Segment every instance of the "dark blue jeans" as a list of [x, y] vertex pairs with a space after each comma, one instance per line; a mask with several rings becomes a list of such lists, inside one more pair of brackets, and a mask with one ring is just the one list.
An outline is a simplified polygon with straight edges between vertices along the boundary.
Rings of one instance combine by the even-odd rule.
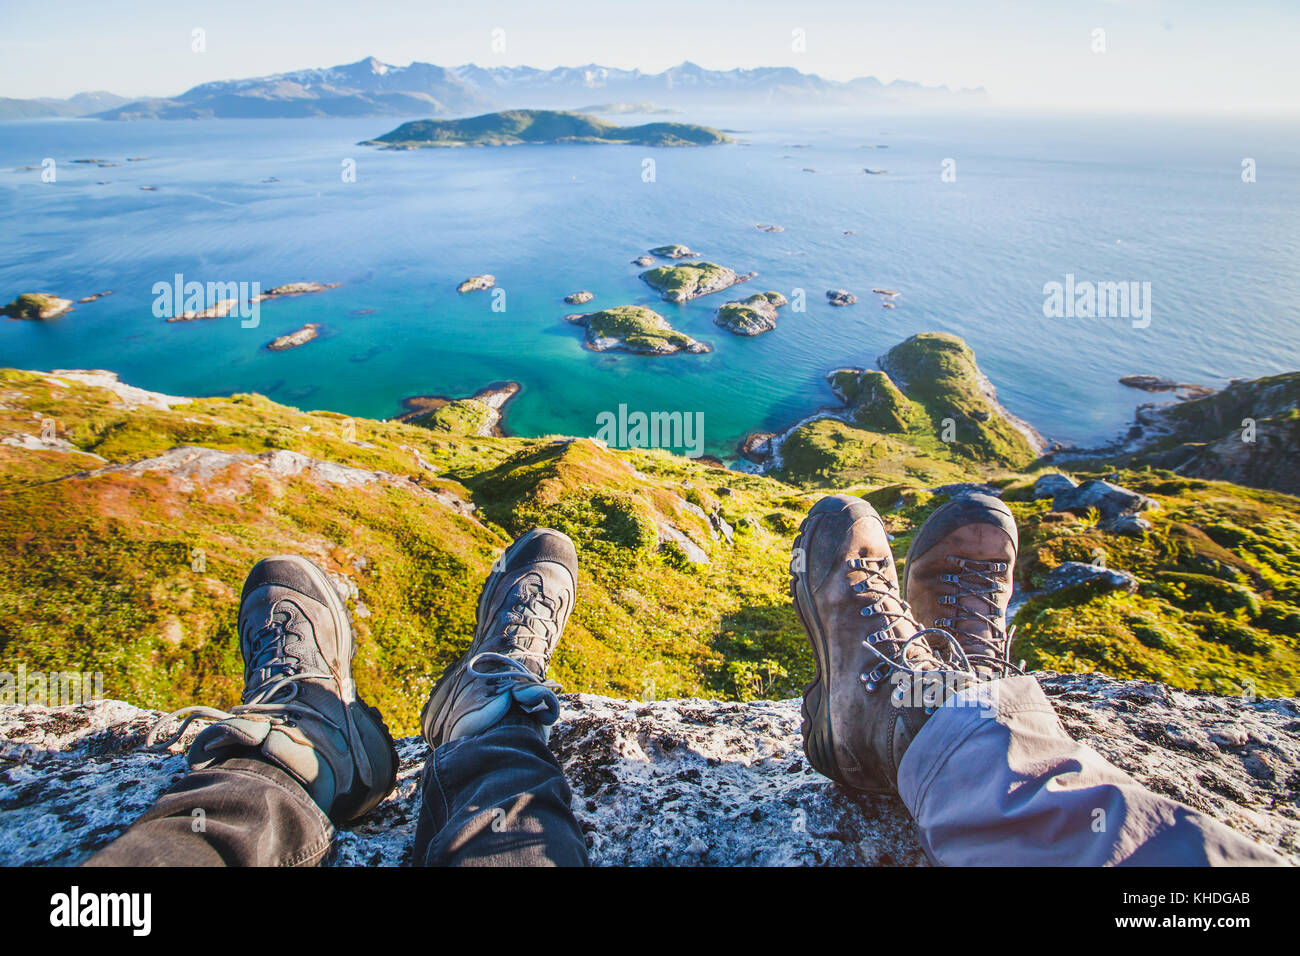
[[[413, 858], [416, 866], [578, 866], [588, 864], [584, 837], [570, 809], [571, 793], [536, 721], [514, 713], [488, 732], [444, 744], [425, 761]], [[185, 776], [119, 838], [86, 862], [90, 866], [215, 865], [283, 866], [319, 864], [326, 858], [334, 830], [328, 819], [297, 782], [275, 765], [250, 757], [239, 757]]]

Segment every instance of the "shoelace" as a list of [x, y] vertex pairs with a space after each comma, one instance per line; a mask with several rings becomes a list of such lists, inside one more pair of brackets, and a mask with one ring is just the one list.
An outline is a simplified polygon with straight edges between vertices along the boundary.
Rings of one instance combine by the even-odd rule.
[[[1003, 584], [992, 575], [1007, 572], [1008, 566], [1005, 562], [972, 560], [949, 554], [946, 559], [960, 569], [956, 572], [941, 574], [940, 581], [954, 585], [957, 594], [939, 596], [938, 603], [954, 607], [954, 617], [936, 619], [935, 626], [950, 631], [956, 636], [986, 650], [966, 654], [966, 659], [972, 663], [999, 668], [1005, 675], [1009, 673], [1024, 674], [1023, 666], [1011, 662], [1009, 655], [1016, 628], [1006, 629], [1004, 616], [995, 596], [1003, 593]], [[964, 619], [973, 619], [987, 625], [990, 632], [989, 636], [961, 628], [960, 623]], [[960, 603], [962, 596], [974, 597], [987, 607], [988, 614]]]
[[[285, 638], [284, 622], [278, 619], [279, 607], [279, 601], [272, 607], [267, 621], [254, 636], [247, 673], [263, 672], [260, 682], [245, 691], [245, 700], [228, 711], [200, 705], [182, 708], [162, 717], [151, 726], [143, 745], [144, 749], [164, 751], [180, 739], [191, 722], [197, 719], [216, 721], [251, 715], [262, 715], [273, 725], [289, 723], [301, 713], [307, 712], [346, 736], [364, 784], [370, 786], [373, 782], [368, 760], [362, 759], [363, 746], [350, 709], [344, 706], [345, 726], [341, 726], [304, 700], [300, 700], [298, 682], [310, 679], [336, 680], [333, 673], [300, 669], [296, 658], [278, 656], [277, 651]], [[155, 739], [163, 725], [184, 716], [178, 729], [165, 741], [158, 743]]]
[[[528, 590], [521, 598], [507, 608], [501, 616], [508, 622], [504, 629], [505, 636], [510, 640], [513, 650], [507, 655], [496, 655], [513, 659], [525, 658], [539, 661], [544, 672], [549, 663], [549, 658], [555, 644], [554, 636], [558, 628], [557, 619], [559, 611], [555, 601], [547, 597], [540, 582], [534, 584], [528, 581]], [[532, 650], [539, 638], [542, 642], [543, 651]], [[521, 642], [520, 637], [527, 637], [527, 644]], [[539, 613], [539, 608], [544, 609], [546, 614]]]
[[[886, 558], [851, 558], [846, 561], [849, 572], [862, 571], [867, 575], [866, 579], [850, 586], [856, 597], [873, 602], [860, 609], [863, 617], [878, 615], [884, 618], [886, 626], [868, 634], [863, 642], [864, 647], [876, 654], [880, 662], [859, 675], [867, 693], [873, 693], [894, 669], [915, 678], [924, 674], [943, 671], [942, 666], [914, 667], [907, 660], [908, 650], [913, 646], [934, 636], [940, 636], [953, 651], [961, 670], [974, 673], [964, 651], [951, 634], [939, 628], [923, 628], [916, 619], [909, 604], [901, 600], [885, 573]], [[917, 631], [906, 639], [896, 636], [893, 629], [903, 620], [917, 627]], [[884, 598], [893, 598], [900, 610], [894, 610], [884, 605]]]
[[[489, 688], [495, 691], [504, 689], [505, 685], [518, 683], [535, 684], [548, 689], [558, 695], [563, 689], [559, 683], [550, 679], [543, 679], [529, 669], [524, 663], [513, 656], [492, 652], [482, 652], [472, 657], [467, 666], [467, 671], [471, 677], [488, 680]], [[504, 665], [505, 670], [481, 671], [477, 665], [483, 661], [490, 661]], [[533, 713], [547, 708], [545, 702], [540, 700], [532, 707], [527, 707], [520, 701], [520, 706], [528, 713]]]

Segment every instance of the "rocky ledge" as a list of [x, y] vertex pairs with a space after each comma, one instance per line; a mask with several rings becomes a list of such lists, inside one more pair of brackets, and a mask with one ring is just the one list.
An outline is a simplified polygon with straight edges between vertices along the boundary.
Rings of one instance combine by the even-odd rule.
[[[596, 865], [925, 865], [914, 824], [898, 798], [855, 794], [831, 783], [809, 767], [801, 751], [799, 700], [735, 703], [694, 699], [641, 702], [567, 694], [551, 742], [574, 792], [573, 806]], [[1089, 675], [1037, 674], [1070, 733], [1158, 792], [1175, 797], [1300, 863], [1300, 707], [1295, 699], [1251, 701], [1172, 690], [1164, 685]], [[135, 750], [156, 713], [108, 700], [68, 707], [0, 706], [0, 858], [10, 865], [75, 865], [111, 841], [186, 769], [178, 747], [165, 757]], [[418, 737], [397, 741], [401, 764], [396, 791], [359, 825], [338, 834], [332, 865], [399, 865], [409, 863], [417, 811], [419, 769], [429, 750]]]

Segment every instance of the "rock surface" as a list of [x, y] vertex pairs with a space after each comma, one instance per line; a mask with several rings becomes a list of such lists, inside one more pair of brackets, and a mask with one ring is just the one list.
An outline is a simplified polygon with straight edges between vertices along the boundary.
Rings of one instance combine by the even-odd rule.
[[1083, 562], [1073, 561], [1066, 561], [1049, 571], [1044, 582], [1044, 593], [1050, 593], [1079, 585], [1087, 585], [1102, 590], [1122, 590], [1132, 593], [1138, 589], [1138, 580], [1129, 572], [1107, 568]]
[[1054, 497], [1071, 493], [1079, 486], [1068, 476], [1061, 473], [1049, 473], [1038, 477], [1033, 486], [1032, 495], [1035, 500]]
[[[925, 865], [915, 826], [898, 798], [855, 794], [832, 784], [809, 767], [801, 751], [798, 700], [733, 703], [694, 699], [640, 702], [567, 694], [551, 740], [575, 795], [573, 806], [596, 865]], [[1086, 675], [1038, 675], [1068, 730], [1150, 788], [1187, 803], [1300, 863], [1300, 707], [1294, 699], [1252, 701], [1169, 690], [1164, 685]], [[106, 699], [75, 707], [0, 706], [0, 859], [9, 865], [77, 864], [112, 840], [186, 769], [180, 752], [164, 757], [134, 750], [156, 713]], [[333, 865], [399, 865], [409, 863], [418, 805], [418, 779], [428, 747], [416, 737], [397, 742], [401, 764], [396, 791], [363, 821], [336, 837]]]
[[1103, 519], [1111, 520], [1156, 506], [1155, 502], [1146, 496], [1103, 480], [1091, 480], [1072, 488], [1063, 488], [1054, 495], [1052, 511], [1086, 512], [1095, 508]]
[[835, 289], [826, 291], [826, 296], [829, 304], [833, 306], [845, 306], [853, 304], [857, 301], [856, 295], [843, 289]]
[[184, 322], [226, 317], [239, 307], [239, 300], [235, 298], [220, 299], [214, 304], [204, 309], [188, 310], [165, 319], [168, 322]]
[[273, 351], [282, 351], [302, 346], [318, 337], [320, 327], [320, 323], [309, 323], [292, 333], [280, 336], [268, 343], [267, 348]]
[[764, 293], [758, 293], [743, 300], [729, 302], [720, 307], [714, 319], [715, 324], [738, 335], [751, 336], [776, 329], [779, 308], [787, 304], [785, 296], [775, 290]]
[[326, 284], [312, 281], [289, 283], [274, 287], [268, 291], [251, 297], [250, 303], [258, 303], [275, 298], [317, 293], [339, 287], [341, 283], [330, 283]]

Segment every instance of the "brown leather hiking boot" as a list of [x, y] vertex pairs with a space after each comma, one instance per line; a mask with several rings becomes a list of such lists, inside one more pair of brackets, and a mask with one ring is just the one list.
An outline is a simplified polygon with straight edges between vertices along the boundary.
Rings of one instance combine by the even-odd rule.
[[918, 532], [909, 551], [904, 571], [904, 594], [922, 624], [950, 632], [964, 655], [964, 660], [982, 681], [1024, 672], [1009, 660], [1013, 631], [1006, 628], [1006, 611], [1012, 595], [1018, 536], [1014, 519], [1006, 504], [988, 495], [972, 494], [952, 499], [932, 513]]
[[805, 688], [803, 706], [804, 751], [813, 767], [835, 781], [860, 790], [885, 793], [896, 789], [898, 766], [908, 745], [937, 706], [958, 688], [975, 682], [974, 676], [948, 669], [926, 640], [951, 641], [946, 632], [922, 630], [901, 598], [894, 563], [883, 522], [869, 503], [850, 495], [824, 497], [811, 509], [796, 538], [791, 567], [791, 591], [796, 611], [813, 647], [817, 667], [816, 678]]

